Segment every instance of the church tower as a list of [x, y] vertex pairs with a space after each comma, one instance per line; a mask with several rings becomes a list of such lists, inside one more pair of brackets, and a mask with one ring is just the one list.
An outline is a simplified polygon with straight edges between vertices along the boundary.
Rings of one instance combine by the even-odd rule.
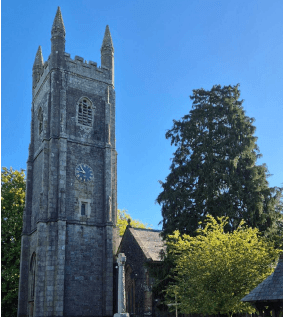
[[109, 27], [106, 27], [101, 49], [101, 66], [77, 56], [73, 59], [65, 51], [65, 28], [59, 6], [51, 29], [51, 54], [44, 63], [40, 45], [37, 51], [32, 71], [32, 102], [31, 137], [27, 167], [26, 207], [24, 213], [22, 241], [18, 311], [18, 317], [101, 316], [113, 316], [113, 249], [115, 251], [117, 210], [117, 155], [115, 147], [115, 102], [114, 79], [114, 50]]

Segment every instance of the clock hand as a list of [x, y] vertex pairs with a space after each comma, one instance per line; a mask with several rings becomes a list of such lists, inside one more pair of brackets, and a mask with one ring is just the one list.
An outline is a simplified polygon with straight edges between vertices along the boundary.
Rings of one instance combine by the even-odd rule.
[[81, 169], [81, 170], [85, 175], [85, 172], [82, 167], [83, 166], [79, 165]]

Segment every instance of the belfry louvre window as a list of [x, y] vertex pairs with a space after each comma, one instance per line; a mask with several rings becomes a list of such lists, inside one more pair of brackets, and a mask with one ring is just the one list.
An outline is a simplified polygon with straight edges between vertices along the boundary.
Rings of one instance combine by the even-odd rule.
[[90, 101], [88, 99], [84, 98], [81, 100], [80, 101], [78, 107], [78, 123], [83, 125], [86, 126], [92, 126], [92, 105]]

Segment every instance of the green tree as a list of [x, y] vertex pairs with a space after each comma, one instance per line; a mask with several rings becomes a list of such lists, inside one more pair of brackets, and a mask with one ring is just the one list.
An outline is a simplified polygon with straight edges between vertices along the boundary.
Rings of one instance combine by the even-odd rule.
[[8, 169], [4, 167], [1, 173], [1, 250], [1, 269], [2, 277], [1, 282], [2, 302], [1, 311], [3, 316], [8, 317], [16, 316], [18, 300], [18, 292], [21, 245], [21, 237], [23, 217], [23, 211], [25, 203], [25, 175], [23, 170], [19, 171], [11, 169], [13, 168]]
[[166, 136], [176, 148], [170, 169], [170, 172], [162, 186], [162, 190], [156, 201], [161, 205], [163, 220], [163, 237], [177, 229], [182, 233], [193, 235], [199, 226], [199, 222], [204, 220], [207, 214], [230, 217], [225, 230], [235, 230], [243, 218], [247, 225], [258, 228], [262, 231], [268, 231], [279, 234], [278, 230], [282, 213], [282, 188], [270, 188], [267, 179], [268, 173], [266, 165], [256, 165], [257, 159], [261, 156], [256, 142], [254, 119], [246, 116], [242, 105], [244, 100], [239, 100], [240, 96], [239, 85], [233, 86], [224, 86], [216, 85], [209, 91], [202, 89], [193, 90], [192, 101], [192, 110], [179, 121], [174, 120], [173, 128], [167, 131]]
[[137, 228], [149, 229], [152, 227], [146, 223], [145, 224], [138, 220], [134, 220], [127, 212], [126, 210], [119, 210], [118, 208], [117, 226], [119, 230], [119, 235], [122, 236], [123, 236], [124, 233], [128, 224], [128, 221], [130, 221], [132, 227]]
[[249, 304], [241, 302], [241, 299], [267, 277], [273, 270], [280, 251], [273, 248], [273, 244], [268, 240], [260, 235], [258, 229], [245, 226], [244, 221], [240, 222], [239, 227], [232, 232], [228, 233], [224, 233], [224, 228], [229, 222], [228, 217], [222, 217], [217, 220], [211, 216], [207, 216], [204, 228], [197, 230], [197, 236], [193, 237], [186, 235], [181, 236], [179, 232], [175, 231], [173, 235], [169, 235], [167, 243], [169, 252], [174, 259], [175, 268], [172, 275], [175, 277], [175, 282], [168, 286], [166, 290], [166, 294], [167, 302], [173, 303], [177, 297], [178, 307], [181, 312], [186, 314], [191, 313], [196, 313], [205, 315], [218, 314], [225, 314], [231, 316], [235, 313], [250, 313], [255, 311]]

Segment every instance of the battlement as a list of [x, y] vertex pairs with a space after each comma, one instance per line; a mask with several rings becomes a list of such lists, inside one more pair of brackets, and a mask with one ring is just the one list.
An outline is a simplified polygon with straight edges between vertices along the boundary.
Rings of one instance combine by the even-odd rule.
[[64, 53], [65, 59], [65, 60], [74, 64], [81, 65], [84, 67], [90, 67], [92, 66], [96, 68], [99, 72], [103, 72], [103, 70], [108, 70], [108, 68], [102, 65], [101, 67], [97, 67], [97, 63], [96, 62], [84, 60], [84, 58], [76, 55], [74, 59], [71, 59], [70, 54], [68, 53]]
[[67, 71], [83, 76], [102, 81], [108, 81], [109, 79], [109, 84], [111, 83], [110, 80], [110, 71], [106, 66], [102, 65], [98, 67], [96, 62], [90, 61], [85, 60], [84, 58], [76, 55], [74, 59], [72, 59], [69, 53], [64, 53], [67, 69]]
[[[76, 55], [74, 59], [72, 59], [70, 54], [65, 52], [64, 56], [66, 64], [66, 68], [63, 70], [65, 71], [96, 80], [105, 82], [111, 84], [110, 75], [110, 71], [105, 65], [97, 66], [97, 63], [90, 60], [88, 61], [81, 57]], [[50, 59], [51, 55], [49, 55], [48, 60], [44, 62], [43, 68], [37, 82], [36, 87], [33, 88], [37, 91], [46, 77], [50, 71]]]
[[84, 60], [84, 58], [76, 55], [74, 59], [72, 59], [69, 53], [64, 53], [66, 64], [68, 71], [79, 74], [83, 76], [89, 77], [94, 79], [101, 80], [110, 79], [109, 76], [109, 69], [106, 67], [102, 65], [103, 66], [98, 67], [96, 62]]

